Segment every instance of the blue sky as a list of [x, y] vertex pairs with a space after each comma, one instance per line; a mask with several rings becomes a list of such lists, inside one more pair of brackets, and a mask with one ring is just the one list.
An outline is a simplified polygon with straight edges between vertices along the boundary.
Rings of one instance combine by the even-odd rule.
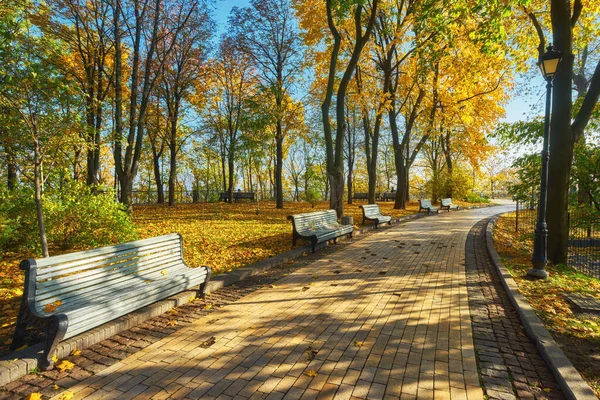
[[[513, 92], [512, 97], [506, 108], [506, 116], [504, 120], [508, 122], [514, 122], [519, 120], [526, 119], [531, 115], [531, 106], [537, 106], [537, 110], [541, 108], [540, 98], [542, 98], [545, 88], [545, 83], [540, 75], [539, 84], [539, 89], [531, 77], [522, 77], [517, 84]], [[216, 38], [226, 31], [228, 17], [232, 8], [236, 6], [239, 7], [245, 7], [250, 4], [250, 0], [217, 0], [214, 15], [217, 26]], [[525, 86], [528, 90], [522, 90]]]

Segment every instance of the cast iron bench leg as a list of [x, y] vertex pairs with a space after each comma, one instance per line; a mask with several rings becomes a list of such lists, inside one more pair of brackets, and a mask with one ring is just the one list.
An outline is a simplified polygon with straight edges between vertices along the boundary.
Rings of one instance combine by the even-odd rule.
[[50, 318], [46, 330], [46, 340], [44, 352], [42, 358], [39, 363], [41, 370], [49, 370], [53, 369], [54, 365], [53, 357], [58, 344], [64, 337], [66, 333], [68, 325], [68, 319], [66, 315], [60, 314], [61, 315], [56, 315]]

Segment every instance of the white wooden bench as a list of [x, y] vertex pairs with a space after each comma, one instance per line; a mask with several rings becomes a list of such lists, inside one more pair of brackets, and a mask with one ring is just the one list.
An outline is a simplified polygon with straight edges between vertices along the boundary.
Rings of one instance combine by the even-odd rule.
[[39, 259], [30, 259], [22, 261], [20, 268], [26, 272], [24, 292], [11, 349], [19, 348], [24, 344], [25, 330], [29, 325], [46, 330], [46, 343], [40, 367], [46, 370], [53, 367], [52, 357], [59, 342], [99, 326], [107, 322], [191, 288], [197, 288], [199, 296], [204, 294], [212, 272], [209, 267], [189, 268], [184, 261], [181, 235], [176, 233], [87, 251]]
[[441, 204], [440, 208], [443, 210], [448, 210], [448, 212], [451, 210], [457, 210], [459, 209], [459, 205], [455, 204], [452, 203], [452, 199], [450, 198], [443, 198], [445, 199], [441, 199]]
[[426, 210], [430, 215], [433, 212], [439, 213], [439, 207], [434, 207], [429, 199], [424, 199], [426, 200], [419, 200], [420, 207], [419, 210], [420, 213], [422, 210]]
[[312, 249], [314, 253], [317, 244], [331, 240], [335, 242], [337, 238], [346, 235], [351, 238], [354, 229], [354, 225], [342, 225], [338, 223], [336, 210], [326, 210], [288, 216], [287, 218], [292, 221], [293, 227], [293, 245], [296, 245], [296, 240], [301, 239], [310, 240]]
[[391, 224], [392, 216], [386, 216], [382, 214], [380, 210], [380, 206], [376, 204], [371, 204], [367, 205], [363, 205], [359, 206], [363, 212], [363, 224], [365, 224], [366, 220], [372, 221], [375, 226], [375, 230], [379, 226], [377, 225], [385, 223]]

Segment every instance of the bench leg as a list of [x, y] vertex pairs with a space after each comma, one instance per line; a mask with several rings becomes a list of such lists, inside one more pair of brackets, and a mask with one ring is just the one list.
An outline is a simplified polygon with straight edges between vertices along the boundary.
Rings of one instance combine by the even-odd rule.
[[18, 315], [15, 329], [12, 342], [10, 346], [10, 350], [13, 351], [21, 347], [25, 344], [25, 339], [26, 329], [28, 325], [27, 318], [28, 315], [26, 294], [24, 294], [21, 303], [20, 309]]
[[212, 273], [211, 269], [207, 267], [207, 273], [206, 280], [201, 284], [197, 293], [197, 297], [205, 298], [206, 296], [206, 290], [211, 278]]
[[316, 251], [317, 240], [315, 239], [316, 240], [311, 240], [311, 243], [312, 253], [315, 253]]
[[337, 244], [337, 237], [333, 239], [333, 243], [336, 244]]
[[45, 370], [51, 370], [54, 366], [54, 362], [51, 358], [54, 356], [58, 343], [64, 339], [68, 325], [67, 315], [62, 314], [51, 317], [48, 325], [46, 329], [46, 340], [44, 352], [42, 358], [39, 363], [40, 369]]

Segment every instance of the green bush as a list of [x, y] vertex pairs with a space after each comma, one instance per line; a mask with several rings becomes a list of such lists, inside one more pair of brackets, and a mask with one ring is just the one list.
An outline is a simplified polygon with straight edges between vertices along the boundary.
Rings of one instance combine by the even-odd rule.
[[30, 247], [39, 248], [39, 237], [37, 228], [35, 203], [33, 190], [22, 188], [11, 192], [5, 191], [0, 192], [0, 248], [3, 250], [15, 250], [26, 246]]
[[[44, 214], [47, 238], [50, 248], [73, 249], [84, 249], [108, 245], [137, 239], [137, 235], [134, 224], [122, 205], [115, 201], [113, 194], [100, 192], [94, 193], [90, 187], [78, 182], [70, 182], [59, 190], [46, 191], [43, 198]], [[1, 194], [2, 202], [0, 209], [0, 244], [4, 249], [19, 250], [25, 247], [29, 250], [33, 249], [39, 252], [39, 238], [34, 199], [32, 191], [20, 188], [17, 192]]]
[[485, 197], [475, 193], [469, 193], [466, 198], [466, 201], [470, 203], [488, 203], [490, 202], [489, 198]]

